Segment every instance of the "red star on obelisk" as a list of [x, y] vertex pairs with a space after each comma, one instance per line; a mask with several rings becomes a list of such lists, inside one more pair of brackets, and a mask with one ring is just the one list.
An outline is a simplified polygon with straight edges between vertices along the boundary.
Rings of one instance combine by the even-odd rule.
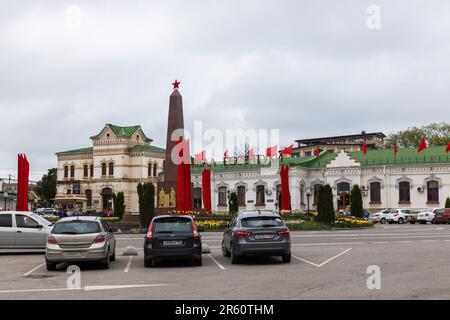
[[176, 78], [175, 81], [171, 84], [173, 85], [173, 89], [178, 89], [180, 84], [180, 83]]

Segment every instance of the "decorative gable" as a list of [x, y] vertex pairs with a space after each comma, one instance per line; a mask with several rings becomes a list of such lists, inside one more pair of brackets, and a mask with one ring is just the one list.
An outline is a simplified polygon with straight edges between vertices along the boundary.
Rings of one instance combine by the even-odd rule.
[[361, 165], [360, 163], [350, 157], [346, 152], [342, 151], [341, 151], [334, 160], [333, 160], [325, 167], [330, 168], [349, 167], [360, 167]]

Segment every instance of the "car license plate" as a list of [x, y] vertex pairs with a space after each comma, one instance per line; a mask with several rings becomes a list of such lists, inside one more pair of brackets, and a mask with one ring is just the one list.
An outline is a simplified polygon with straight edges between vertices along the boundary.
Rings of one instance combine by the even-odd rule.
[[254, 236], [255, 238], [255, 240], [272, 239], [273, 239], [274, 235], [272, 234], [258, 234]]
[[163, 241], [163, 245], [166, 246], [177, 246], [182, 245], [182, 241]]
[[86, 256], [86, 252], [80, 251], [67, 251], [66, 253], [65, 251], [63, 255], [68, 258], [84, 258]]

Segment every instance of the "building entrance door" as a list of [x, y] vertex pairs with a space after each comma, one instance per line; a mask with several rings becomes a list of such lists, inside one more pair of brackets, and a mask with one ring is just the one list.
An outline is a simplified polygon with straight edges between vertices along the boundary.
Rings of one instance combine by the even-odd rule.
[[346, 182], [342, 182], [337, 184], [337, 206], [338, 210], [346, 210], [350, 203], [349, 199], [350, 189], [350, 183]]
[[102, 191], [102, 208], [104, 212], [108, 211], [112, 209], [112, 189], [110, 188], [104, 188]]

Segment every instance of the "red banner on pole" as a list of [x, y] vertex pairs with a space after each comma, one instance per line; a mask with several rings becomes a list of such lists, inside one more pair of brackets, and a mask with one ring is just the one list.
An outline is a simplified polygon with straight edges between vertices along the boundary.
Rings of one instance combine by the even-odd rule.
[[209, 213], [212, 211], [211, 202], [211, 172], [209, 169], [205, 169], [202, 173], [202, 190], [203, 206], [205, 210]]

